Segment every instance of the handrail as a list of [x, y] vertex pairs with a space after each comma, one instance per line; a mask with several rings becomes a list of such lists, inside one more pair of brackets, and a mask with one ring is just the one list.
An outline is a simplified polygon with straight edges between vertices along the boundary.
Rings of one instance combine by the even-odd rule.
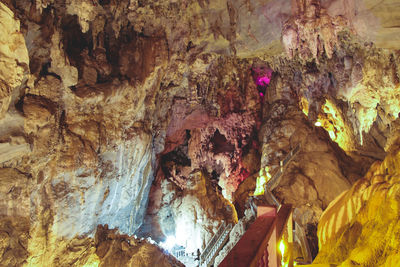
[[288, 154], [285, 158], [285, 159], [280, 161], [280, 167], [269, 181], [266, 183], [265, 188], [267, 188], [271, 191], [279, 184], [281, 176], [282, 176], [283, 172], [283, 171], [293, 157], [299, 152], [301, 145], [301, 143], [298, 143], [296, 147], [292, 150]]
[[232, 229], [232, 224], [228, 224], [225, 228], [223, 232], [219, 237], [217, 241], [214, 245], [212, 251], [211, 249], [211, 253], [209, 253], [205, 259], [205, 266], [207, 267], [211, 266], [211, 264], [215, 259], [218, 254], [225, 245], [229, 238], [229, 235]]
[[[290, 151], [284, 159], [280, 161], [280, 167], [275, 173], [271, 179], [265, 184], [264, 189], [264, 197], [266, 198], [267, 202], [272, 203], [276, 206], [278, 211], [281, 209], [281, 204], [274, 196], [271, 191], [278, 185], [282, 176], [284, 170], [293, 157], [299, 152], [302, 143], [298, 143], [295, 148]], [[201, 267], [205, 261], [207, 266], [212, 261], [223, 246], [225, 244], [226, 240], [223, 240], [219, 246], [220, 247], [215, 248], [216, 244], [218, 244], [223, 235], [225, 239], [226, 239], [233, 226], [230, 224], [225, 227], [225, 223], [223, 223], [218, 229], [216, 233], [208, 244], [203, 252], [200, 256], [200, 265]], [[210, 258], [211, 252], [212, 254]], [[225, 232], [230, 231], [227, 233]]]
[[290, 205], [283, 205], [282, 209], [280, 209], [272, 226], [265, 237], [264, 237], [263, 241], [258, 248], [256, 253], [252, 261], [251, 262], [250, 266], [253, 267], [259, 266], [258, 262], [262, 257], [269, 243], [273, 233], [273, 231], [276, 231], [276, 240], [278, 240], [282, 237], [284, 227], [287, 223], [289, 219], [292, 212], [292, 206]]
[[285, 159], [280, 161], [280, 165], [281, 167], [277, 170], [273, 176], [264, 186], [264, 197], [268, 203], [274, 204], [277, 208], [279, 211], [281, 204], [275, 197], [272, 193], [272, 191], [279, 183], [282, 176], [284, 170], [292, 158], [298, 153], [300, 149], [301, 143], [299, 143], [295, 148], [291, 150], [285, 158]]
[[220, 239], [225, 233], [228, 228], [231, 227], [231, 224], [228, 224], [225, 228], [225, 222], [223, 222], [220, 226], [217, 231], [213, 237], [208, 243], [206, 247], [203, 252], [200, 256], [200, 265], [204, 263], [207, 259], [210, 253], [214, 247]]
[[204, 262], [212, 248], [223, 233], [224, 232], [225, 222], [223, 222], [220, 226], [215, 234], [211, 240], [210, 240], [202, 254], [200, 256], [200, 264], [202, 264]]
[[[294, 149], [286, 156], [284, 160], [280, 161], [280, 167], [274, 175], [266, 184], [264, 188], [264, 196], [268, 203], [273, 203], [279, 211], [281, 204], [275, 197], [272, 193], [272, 191], [279, 183], [282, 176], [284, 170], [290, 161], [299, 151], [301, 147], [301, 143], [298, 143]], [[300, 227], [298, 223], [294, 219], [296, 229], [301, 229], [300, 232], [296, 230], [295, 234], [300, 236], [298, 237], [302, 245], [302, 252], [306, 258], [305, 261], [307, 262], [311, 262], [311, 253], [306, 240], [305, 239], [305, 233]]]
[[296, 221], [295, 222], [295, 234], [299, 241], [300, 241], [301, 245], [302, 254], [305, 256], [302, 263], [307, 263], [307, 264], [312, 262], [312, 258], [310, 249], [308, 243], [306, 239], [306, 236], [304, 231]]

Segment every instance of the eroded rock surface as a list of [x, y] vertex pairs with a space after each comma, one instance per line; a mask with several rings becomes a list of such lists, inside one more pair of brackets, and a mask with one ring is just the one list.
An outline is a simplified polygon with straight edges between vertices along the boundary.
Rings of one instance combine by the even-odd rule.
[[[312, 0], [284, 1], [229, 0], [207, 1], [106, 1], [88, 0], [82, 1], [22, 0], [0, 2], [0, 207], [0, 265], [44, 265], [125, 264], [138, 265], [140, 261], [168, 266], [176, 264], [165, 260], [160, 250], [146, 245], [142, 248], [128, 246], [124, 237], [106, 229], [99, 241], [93, 240], [98, 225], [106, 225], [128, 235], [139, 233], [161, 241], [168, 235], [177, 233], [177, 225], [185, 224], [185, 233], [194, 233], [193, 242], [183, 238], [179, 242], [192, 251], [203, 248], [222, 221], [234, 222], [244, 214], [246, 196], [254, 189], [254, 173], [266, 165], [273, 167], [299, 142], [304, 142], [298, 158], [294, 159], [274, 193], [283, 202], [296, 204], [295, 218], [305, 225], [314, 225], [329, 202], [363, 175], [373, 160], [383, 159], [399, 133], [399, 74], [398, 31], [398, 4], [394, 1], [382, 1], [378, 6], [372, 1], [322, 1]], [[240, 198], [234, 195], [240, 183], [245, 185]], [[238, 213], [228, 201], [237, 200]], [[310, 230], [310, 241], [316, 235]], [[323, 128], [314, 128], [317, 121]]]
[[149, 210], [151, 214], [153, 231], [159, 230], [158, 236], [175, 237], [177, 245], [185, 247], [188, 253], [194, 253], [200, 248], [205, 247], [206, 241], [211, 239], [214, 233], [216, 232], [222, 221], [229, 223], [237, 223], [237, 215], [234, 206], [219, 193], [215, 191], [208, 177], [200, 172], [195, 172], [189, 175], [185, 191], [183, 191], [172, 183], [167, 180], [162, 181], [160, 187], [156, 187], [151, 195], [152, 202], [150, 203]]
[[18, 89], [22, 84], [22, 82], [28, 78], [29, 68], [29, 59], [24, 37], [21, 33], [20, 28], [20, 21], [14, 18], [14, 13], [7, 6], [0, 2], [0, 14], [1, 28], [0, 33], [2, 37], [0, 44], [0, 119], [2, 119], [7, 111], [12, 100], [12, 95], [13, 91]]
[[398, 234], [400, 230], [398, 208], [399, 210], [399, 159], [400, 153], [396, 145], [383, 162], [375, 162], [364, 178], [358, 181], [348, 190], [332, 201], [321, 217], [318, 227], [318, 234], [320, 251], [315, 261], [317, 263], [326, 263], [341, 264], [341, 266], [363, 265], [384, 266], [395, 266], [399, 259], [399, 245]]

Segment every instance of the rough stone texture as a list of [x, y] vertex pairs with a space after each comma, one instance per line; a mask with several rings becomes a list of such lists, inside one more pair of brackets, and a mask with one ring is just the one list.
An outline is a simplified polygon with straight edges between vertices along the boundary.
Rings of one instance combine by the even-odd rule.
[[24, 38], [20, 31], [20, 21], [14, 18], [14, 14], [7, 6], [0, 2], [0, 34], [3, 38], [0, 42], [0, 119], [2, 119], [7, 111], [12, 100], [12, 94], [14, 90], [18, 89], [23, 81], [27, 79], [28, 73], [29, 58]]
[[28, 177], [22, 173], [20, 173], [13, 169], [8, 168], [6, 169], [0, 169], [0, 234], [1, 238], [0, 253], [0, 265], [7, 266], [20, 266], [29, 255], [27, 250], [29, 238], [29, 233], [28, 235], [30, 220], [30, 200], [29, 196], [30, 182]]
[[152, 216], [153, 231], [158, 228], [160, 232], [154, 236], [172, 236], [176, 238], [176, 244], [185, 247], [188, 253], [196, 252], [196, 249], [203, 248], [215, 233], [223, 220], [228, 223], [237, 223], [237, 216], [233, 205], [223, 197], [220, 193], [216, 193], [210, 181], [210, 179], [200, 172], [195, 172], [189, 175], [185, 191], [182, 191], [176, 186], [168, 180], [161, 181], [160, 187], [156, 187], [151, 194], [151, 201], [149, 204], [149, 211]]
[[380, 48], [399, 49], [399, 35], [400, 31], [398, 27], [399, 23], [399, 5], [397, 1], [384, 0], [378, 3], [372, 0], [349, 0], [351, 1], [342, 0], [336, 1], [322, 0], [321, 5], [326, 8], [328, 14], [332, 16], [343, 16], [348, 20], [351, 27], [363, 40], [373, 42]]
[[[142, 127], [138, 130], [141, 124], [134, 123], [144, 115], [140, 101], [144, 101], [144, 95], [127, 84], [109, 84], [108, 88], [115, 86], [115, 93], [107, 95], [107, 91], [91, 92], [85, 97], [79, 97], [72, 91], [62, 93], [61, 101], [64, 107], [63, 111], [57, 110], [46, 96], [28, 95], [24, 98], [23, 110], [26, 117], [43, 112], [49, 119], [42, 120], [26, 120], [25, 131], [33, 137], [33, 154], [38, 157], [30, 163], [37, 168], [25, 166], [33, 175], [36, 182], [40, 184], [31, 191], [33, 224], [30, 233], [33, 239], [37, 239], [30, 247], [32, 256], [34, 256], [40, 244], [50, 237], [55, 243], [58, 238], [72, 238], [76, 235], [88, 234], [92, 235], [98, 224], [107, 224], [114, 228], [118, 227], [122, 232], [133, 234], [142, 223], [147, 203], [147, 197], [153, 177], [151, 142], [151, 137]], [[125, 113], [129, 107], [122, 111], [115, 110], [125, 104], [130, 103], [132, 99], [139, 102], [136, 111]], [[50, 259], [43, 253], [42, 257], [32, 257], [31, 263]], [[97, 100], [108, 104], [99, 107]], [[45, 236], [42, 229], [49, 227]], [[45, 95], [45, 90], [39, 90]], [[47, 81], [53, 81], [51, 77]]]
[[337, 36], [340, 31], [344, 30], [345, 22], [342, 18], [338, 16], [333, 18], [326, 13], [325, 9], [321, 8], [319, 1], [297, 0], [292, 7], [293, 13], [294, 13], [292, 18], [286, 22], [282, 34], [282, 40], [286, 53], [292, 58], [297, 52], [300, 58], [304, 59], [311, 58], [315, 58], [318, 62], [318, 58], [325, 54], [327, 58], [331, 58], [335, 48], [338, 44]]
[[[143, 267], [148, 266], [173, 267], [177, 266], [180, 267], [184, 265], [171, 256], [165, 254], [161, 248], [152, 244], [155, 242], [151, 240], [149, 241], [135, 238], [124, 235], [117, 234], [115, 230], [110, 230], [106, 227], [99, 227], [96, 233], [95, 240], [96, 254], [92, 256], [92, 262], [99, 262], [98, 266], [130, 266], [134, 267], [139, 266]], [[91, 264], [90, 259], [87, 264]]]
[[344, 153], [333, 143], [322, 129], [311, 126], [299, 109], [286, 101], [281, 100], [271, 104], [268, 110], [268, 119], [263, 125], [260, 132], [260, 139], [262, 145], [261, 167], [269, 166], [272, 174], [279, 169], [279, 161], [284, 159], [287, 155], [297, 144], [301, 143], [301, 149], [288, 166], [285, 171], [278, 186], [273, 192], [282, 203], [292, 204], [294, 208], [294, 220], [305, 229], [314, 253], [316, 252], [316, 245], [311, 241], [314, 234], [310, 229], [315, 229], [322, 212], [335, 197], [350, 187], [352, 181], [357, 180], [364, 170], [356, 168], [354, 161]]
[[[296, 1], [220, 0], [216, 1], [168, 0], [156, 1], [74, 0], [8, 1], [0, 2], [0, 158], [2, 218], [0, 224], [2, 264], [17, 265], [24, 263], [35, 265], [82, 265], [95, 260], [93, 238], [98, 224], [107, 224], [125, 234], [140, 232], [161, 240], [168, 234], [177, 232], [168, 216], [188, 225], [188, 232], [197, 234], [190, 251], [205, 245], [221, 219], [235, 221], [235, 211], [223, 208], [241, 182], [246, 185], [245, 195], [252, 190], [254, 180], [245, 180], [265, 164], [275, 165], [299, 139], [306, 140], [301, 156], [306, 160], [294, 161], [275, 193], [282, 201], [298, 204], [296, 215], [304, 224], [316, 222], [318, 215], [335, 196], [355, 182], [372, 160], [381, 159], [399, 134], [399, 52], [385, 48], [398, 48], [398, 4], [394, 1], [383, 1], [378, 5], [366, 0], [344, 1], [300, 0]], [[270, 84], [256, 85], [255, 80], [268, 73]], [[193, 174], [202, 172], [200, 182], [193, 183]], [[180, 207], [185, 207], [195, 220], [188, 219]], [[127, 248], [124, 262], [129, 262], [131, 250]], [[321, 129], [312, 129], [317, 120], [323, 124]], [[104, 258], [107, 263], [116, 260], [110, 255]], [[244, 204], [240, 204], [239, 215], [244, 215]], [[149, 249], [150, 256], [160, 253]], [[152, 203], [146, 212], [149, 196]], [[22, 209], [24, 214], [10, 213]], [[16, 201], [16, 191], [22, 195]], [[307, 120], [300, 110], [309, 115]]]
[[318, 227], [318, 234], [320, 251], [314, 263], [331, 263], [346, 266], [362, 265], [367, 266], [395, 266], [399, 259], [399, 241], [398, 237], [400, 229], [399, 220], [399, 196], [400, 192], [399, 163], [400, 152], [397, 144], [382, 162], [375, 162], [365, 177], [355, 183], [351, 189], [345, 192], [332, 201], [321, 217]]
[[[26, 79], [29, 63], [28, 50], [26, 49], [24, 36], [20, 33], [20, 24], [19, 20], [14, 18], [14, 13], [6, 6], [2, 3], [0, 3], [0, 12], [1, 28], [0, 33], [2, 37], [2, 40], [0, 44], [0, 53], [1, 57], [0, 64], [0, 100], [4, 102], [1, 107], [1, 111], [0, 115], [4, 115], [4, 111], [7, 111], [9, 100], [8, 102], [3, 98], [9, 97], [14, 89], [19, 86], [20, 86], [24, 79]], [[4, 116], [0, 116], [1, 119]]]

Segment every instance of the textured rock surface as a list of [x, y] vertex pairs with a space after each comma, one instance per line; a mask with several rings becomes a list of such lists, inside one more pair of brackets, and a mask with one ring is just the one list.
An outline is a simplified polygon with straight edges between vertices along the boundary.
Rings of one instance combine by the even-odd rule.
[[196, 252], [197, 249], [205, 247], [206, 241], [210, 239], [217, 230], [223, 220], [228, 223], [237, 223], [237, 216], [234, 207], [220, 193], [216, 193], [209, 179], [202, 172], [195, 172], [189, 175], [189, 180], [187, 181], [186, 190], [182, 192], [177, 186], [167, 180], [162, 181], [159, 188], [155, 188], [154, 192], [150, 195], [152, 200], [149, 206], [149, 211], [152, 216], [152, 223], [153, 231], [160, 230], [154, 236], [166, 237], [173, 236], [176, 240], [176, 244], [185, 247], [188, 253]]
[[0, 32], [2, 39], [0, 43], [0, 119], [3, 118], [12, 100], [12, 94], [14, 90], [18, 90], [23, 81], [27, 79], [29, 68], [29, 59], [24, 37], [20, 31], [20, 24], [19, 20], [14, 18], [14, 14], [7, 6], [0, 2], [0, 23], [1, 27]]
[[[280, 0], [264, 1], [248, 0], [188, 1], [43, 0], [0, 1], [0, 205], [1, 265], [82, 265], [101, 261], [105, 266], [113, 261], [119, 264], [139, 264], [132, 257], [137, 248], [131, 248], [110, 232], [112, 242], [100, 255], [93, 256], [99, 245], [93, 238], [98, 226], [106, 224], [124, 234], [141, 233], [162, 241], [168, 234], [177, 234], [177, 225], [184, 224], [187, 233], [195, 234], [192, 243], [182, 239], [191, 252], [204, 247], [221, 220], [236, 221], [236, 213], [229, 201], [240, 183], [247, 184], [237, 210], [241, 217], [246, 197], [253, 189], [254, 181], [245, 179], [265, 165], [275, 166], [297, 141], [305, 140], [300, 157], [292, 163], [275, 193], [284, 202], [296, 204], [296, 217], [305, 225], [315, 225], [319, 215], [333, 198], [361, 176], [373, 160], [382, 159], [399, 134], [399, 60], [398, 23], [398, 3], [391, 1], [374, 2], [365, 0], [343, 1]], [[153, 264], [165, 264], [159, 250], [145, 247], [139, 258], [154, 258]], [[113, 258], [113, 251], [117, 251], [120, 259]], [[317, 120], [323, 128], [313, 128]]]
[[[117, 234], [115, 230], [108, 230], [107, 227], [99, 227], [95, 237], [96, 255], [92, 254], [92, 262], [99, 262], [99, 266], [146, 266], [159, 266], [163, 267], [176, 266], [185, 266], [171, 256], [165, 255], [163, 250], [159, 247], [152, 244], [153, 242], [141, 239], [137, 239], [124, 235]], [[89, 263], [91, 263], [89, 258]]]
[[399, 19], [399, 6], [397, 1], [384, 0], [378, 3], [372, 0], [352, 0], [348, 1], [344, 0], [334, 1], [322, 0], [321, 2], [322, 6], [326, 8], [328, 14], [332, 16], [343, 16], [349, 21], [348, 23], [363, 40], [373, 42], [380, 48], [399, 49], [399, 41], [398, 37], [400, 32], [398, 27]]
[[[317, 245], [314, 237], [317, 224], [322, 212], [335, 197], [349, 188], [352, 182], [358, 179], [365, 170], [355, 167], [356, 163], [337, 146], [322, 129], [310, 125], [303, 113], [297, 107], [292, 105], [286, 100], [279, 100], [268, 106], [266, 118], [268, 118], [261, 127], [260, 134], [260, 141], [263, 145], [261, 149], [261, 167], [269, 166], [272, 175], [279, 169], [279, 161], [284, 159], [287, 155], [297, 144], [301, 144], [300, 150], [285, 170], [280, 183], [273, 193], [283, 203], [292, 204], [294, 208], [294, 218], [299, 225], [304, 228], [312, 246], [313, 253], [317, 253]], [[240, 186], [235, 197], [235, 202], [241, 212], [246, 207], [247, 197], [254, 192], [255, 183], [254, 176]]]
[[362, 265], [367, 266], [394, 266], [398, 264], [399, 256], [399, 242], [398, 235], [400, 230], [399, 219], [399, 196], [400, 192], [399, 167], [400, 152], [397, 146], [388, 155], [383, 162], [375, 162], [365, 177], [355, 183], [351, 189], [345, 192], [335, 199], [322, 214], [318, 228], [318, 234], [320, 251], [315, 261], [317, 263], [331, 263], [346, 266]]

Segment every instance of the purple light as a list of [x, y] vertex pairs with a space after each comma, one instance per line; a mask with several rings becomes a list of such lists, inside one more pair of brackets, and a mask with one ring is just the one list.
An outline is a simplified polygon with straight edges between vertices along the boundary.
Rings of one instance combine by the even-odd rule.
[[257, 85], [257, 89], [261, 100], [263, 101], [264, 97], [265, 97], [267, 88], [270, 83], [272, 78], [273, 70], [269, 68], [266, 66], [253, 66], [251, 70], [254, 83]]
[[265, 86], [269, 84], [270, 82], [270, 77], [266, 76], [262, 76], [264, 77], [258, 77], [256, 82], [257, 84], [257, 85], [261, 86]]

